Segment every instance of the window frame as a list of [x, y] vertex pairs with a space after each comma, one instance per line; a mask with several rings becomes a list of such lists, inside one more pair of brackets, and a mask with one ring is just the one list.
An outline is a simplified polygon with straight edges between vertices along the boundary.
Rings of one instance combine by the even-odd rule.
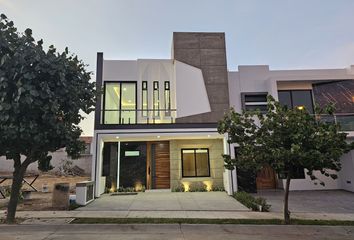
[[[182, 148], [181, 151], [181, 164], [182, 178], [195, 178], [206, 177], [210, 177], [210, 159], [209, 148]], [[184, 175], [183, 160], [183, 150], [192, 150], [194, 151], [194, 155], [195, 171], [195, 176], [186, 176]], [[208, 166], [208, 175], [198, 176], [197, 173], [197, 168], [196, 151], [199, 150], [207, 150], [207, 154], [208, 162], [207, 160]]]
[[[280, 92], [288, 92], [290, 93], [291, 109], [295, 109], [293, 108], [297, 106], [294, 106], [293, 96], [292, 92], [296, 92], [305, 91], [310, 92], [311, 100], [312, 113], [310, 112], [311, 114], [315, 114], [315, 105], [314, 107], [315, 103], [314, 101], [313, 90], [311, 89], [287, 89], [289, 90], [283, 89], [284, 90], [280, 90], [276, 91], [279, 93]], [[280, 102], [279, 100], [280, 104], [283, 104]]]
[[[170, 81], [164, 81], [164, 94], [165, 116], [171, 116], [171, 96], [170, 85]], [[166, 100], [168, 100], [168, 104], [167, 102]], [[168, 93], [168, 97], [167, 95]]]
[[[248, 110], [247, 107], [247, 106], [266, 107], [267, 109], [267, 96], [270, 94], [267, 92], [242, 92], [241, 95], [242, 108], [244, 111], [255, 111], [257, 108], [254, 110]], [[264, 102], [251, 101], [247, 102], [246, 99], [246, 97], [251, 96], [262, 96], [260, 95], [265, 95], [266, 98]], [[259, 107], [259, 109], [261, 112], [262, 113], [266, 112], [268, 110], [261, 110]]]
[[[160, 92], [159, 87], [159, 81], [153, 81], [153, 90], [152, 88], [153, 92], [153, 117], [155, 118], [159, 118], [160, 116], [160, 95], [159, 90]], [[155, 90], [157, 94], [157, 100], [155, 97]], [[157, 102], [157, 109], [155, 106], [155, 102]]]
[[[135, 85], [135, 109], [135, 123], [129, 123], [132, 124], [136, 124], [137, 122], [137, 109], [138, 105], [137, 86], [137, 81], [104, 81], [103, 88], [103, 96], [102, 117], [102, 124], [105, 125], [127, 125], [126, 123], [122, 124], [121, 119], [121, 110], [122, 112], [121, 106], [122, 98], [121, 100], [122, 92], [122, 87], [121, 87], [123, 83], [134, 83]], [[119, 111], [119, 115], [117, 123], [105, 123], [105, 117], [106, 107], [105, 109], [106, 101], [106, 85], [109, 84], [115, 84], [113, 83], [117, 84], [117, 82], [120, 86], [119, 92], [120, 90], [119, 109], [116, 111]]]
[[[149, 105], [149, 100], [148, 85], [148, 81], [142, 81], [142, 93], [141, 91], [142, 103], [141, 101], [142, 105], [141, 104], [142, 111], [141, 116], [146, 118], [147, 117], [149, 116], [149, 111], [148, 113]], [[144, 107], [144, 100], [146, 100], [146, 110]], [[144, 99], [144, 91], [146, 95], [145, 98], [147, 99]]]

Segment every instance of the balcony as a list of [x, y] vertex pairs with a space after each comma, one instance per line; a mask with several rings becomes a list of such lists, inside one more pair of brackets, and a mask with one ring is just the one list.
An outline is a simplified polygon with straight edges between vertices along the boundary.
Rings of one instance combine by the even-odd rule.
[[101, 124], [106, 125], [123, 125], [144, 124], [170, 124], [175, 123], [176, 115], [176, 109], [126, 109], [118, 110], [101, 110]]
[[354, 131], [354, 113], [338, 113], [332, 116], [330, 115], [319, 115], [319, 116], [322, 121], [329, 122], [334, 122], [340, 124], [341, 130], [345, 132]]

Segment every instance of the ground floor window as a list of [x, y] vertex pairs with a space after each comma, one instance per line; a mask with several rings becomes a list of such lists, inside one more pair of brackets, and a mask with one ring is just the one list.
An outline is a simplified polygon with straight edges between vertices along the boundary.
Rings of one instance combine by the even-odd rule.
[[209, 155], [209, 151], [206, 147], [201, 149], [183, 149], [181, 150], [182, 160], [182, 177], [208, 177], [210, 176]]

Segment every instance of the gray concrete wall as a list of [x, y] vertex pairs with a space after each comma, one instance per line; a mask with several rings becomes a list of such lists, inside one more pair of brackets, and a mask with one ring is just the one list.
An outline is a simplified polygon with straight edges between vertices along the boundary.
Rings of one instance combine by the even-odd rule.
[[228, 78], [227, 67], [225, 41], [225, 37], [224, 33], [197, 33], [175, 32], [173, 35], [173, 54], [172, 58], [174, 59], [201, 69], [203, 74], [204, 81], [206, 88], [211, 109], [211, 112], [185, 117], [175, 119], [177, 123], [215, 122], [219, 121], [223, 116], [224, 112], [228, 110], [229, 106]]
[[[88, 155], [82, 155], [79, 159], [73, 160], [73, 166], [77, 166], [85, 170], [85, 175], [90, 175], [91, 171], [92, 163], [92, 155], [90, 154]], [[59, 168], [62, 164], [62, 160], [70, 159], [67, 155], [65, 151], [66, 150], [61, 149], [51, 154], [52, 156], [51, 165], [55, 168], [52, 171], [54, 172], [59, 171]], [[13, 160], [6, 160], [6, 158], [1, 156], [0, 161], [0, 172], [13, 172]], [[38, 172], [38, 166], [37, 162], [30, 164], [27, 170], [27, 172]]]

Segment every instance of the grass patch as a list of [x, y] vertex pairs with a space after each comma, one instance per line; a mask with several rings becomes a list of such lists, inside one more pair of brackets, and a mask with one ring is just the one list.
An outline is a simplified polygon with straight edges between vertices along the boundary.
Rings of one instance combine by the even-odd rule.
[[[70, 223], [72, 224], [238, 224], [261, 225], [280, 225], [284, 224], [283, 220], [279, 219], [210, 219], [188, 218], [77, 218]], [[291, 225], [314, 225], [337, 226], [354, 226], [354, 221], [328, 220], [312, 220], [296, 219], [292, 219]]]

